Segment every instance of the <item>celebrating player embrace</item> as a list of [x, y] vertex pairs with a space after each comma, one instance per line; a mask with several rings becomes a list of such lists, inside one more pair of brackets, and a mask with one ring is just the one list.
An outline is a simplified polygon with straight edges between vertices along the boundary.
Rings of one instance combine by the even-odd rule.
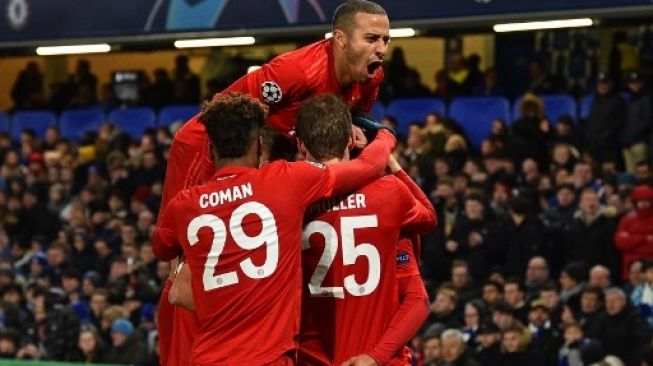
[[[161, 260], [171, 260], [183, 253], [190, 268], [193, 294], [199, 325], [192, 348], [192, 360], [195, 365], [293, 365], [299, 330], [301, 294], [300, 246], [303, 213], [310, 203], [329, 196], [349, 192], [381, 176], [395, 141], [393, 135], [384, 130], [379, 132], [376, 139], [357, 159], [328, 167], [306, 162], [289, 163], [281, 161], [266, 164], [259, 169], [260, 135], [266, 116], [266, 109], [260, 102], [241, 94], [229, 94], [216, 98], [206, 106], [200, 115], [211, 141], [216, 171], [208, 183], [181, 191], [164, 209], [153, 237], [153, 249]], [[342, 128], [342, 124], [320, 126], [328, 130]]]

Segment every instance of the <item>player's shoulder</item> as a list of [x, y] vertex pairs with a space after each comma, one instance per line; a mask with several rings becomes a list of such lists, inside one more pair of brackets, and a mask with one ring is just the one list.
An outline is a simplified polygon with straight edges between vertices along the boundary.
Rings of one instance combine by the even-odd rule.
[[276, 161], [265, 164], [260, 169], [263, 174], [272, 173], [306, 171], [326, 170], [327, 169], [326, 165], [317, 162], [303, 161], [299, 161], [291, 162], [284, 160], [276, 160]]
[[401, 181], [393, 175], [387, 175], [378, 179], [364, 187], [364, 189], [368, 189], [377, 192], [385, 193], [386, 194], [394, 192], [400, 188]]
[[173, 144], [178, 144], [192, 145], [203, 142], [206, 137], [205, 127], [201, 122], [198, 114], [193, 117], [183, 124], [177, 132], [173, 140]]

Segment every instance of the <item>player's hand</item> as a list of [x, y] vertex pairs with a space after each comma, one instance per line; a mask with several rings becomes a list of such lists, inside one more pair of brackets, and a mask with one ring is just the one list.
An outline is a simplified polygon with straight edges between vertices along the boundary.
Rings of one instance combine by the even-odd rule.
[[393, 129], [378, 122], [363, 112], [364, 111], [356, 110], [352, 112], [352, 121], [354, 126], [358, 126], [364, 133], [368, 140], [373, 140], [378, 132], [383, 129], [387, 130], [391, 133], [396, 137], [396, 133]]
[[361, 150], [362, 149], [367, 145], [368, 141], [366, 136], [364, 132], [360, 127], [356, 126], [352, 126], [352, 136], [354, 143], [354, 148], [357, 149]]
[[373, 358], [365, 354], [361, 355], [355, 356], [345, 362], [340, 365], [342, 366], [380, 366]]
[[389, 171], [393, 174], [403, 170], [403, 169], [400, 164], [396, 159], [393, 154], [390, 154], [388, 161], [388, 165], [387, 167]]

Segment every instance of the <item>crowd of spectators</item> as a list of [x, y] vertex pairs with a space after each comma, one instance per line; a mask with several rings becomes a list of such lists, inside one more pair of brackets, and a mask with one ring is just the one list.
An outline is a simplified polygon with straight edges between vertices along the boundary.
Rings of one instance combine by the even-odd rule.
[[[653, 148], [653, 103], [641, 73], [629, 72], [624, 96], [617, 79], [608, 73], [596, 75], [596, 97], [587, 120], [576, 122], [569, 116], [548, 120], [538, 93], [547, 93], [563, 84], [545, 71], [540, 61], [532, 61], [532, 92], [521, 98], [521, 118], [511, 124], [498, 119], [478, 151], [474, 150], [457, 122], [433, 113], [411, 125], [396, 152], [406, 170], [432, 199], [440, 220], [436, 230], [422, 239], [421, 271], [432, 301], [430, 317], [412, 343], [415, 365], [653, 365]], [[157, 214], [167, 156], [175, 128], [149, 131], [137, 142], [109, 123], [77, 144], [61, 138], [56, 127], [49, 128], [43, 140], [26, 130], [17, 142], [0, 133], [0, 358], [37, 359], [147, 365], [157, 365], [156, 302], [170, 267], [154, 258], [150, 241]], [[68, 82], [57, 86], [46, 102], [43, 97], [43, 76], [34, 63], [19, 75], [12, 94], [18, 108], [64, 108], [112, 102], [111, 87], [102, 85], [99, 99], [95, 93], [98, 79], [90, 72], [90, 64], [82, 60]], [[479, 57], [453, 57], [449, 71], [438, 72], [436, 95], [448, 100], [459, 95], [503, 95], [496, 69], [479, 70]], [[189, 71], [186, 58], [179, 57], [173, 78], [163, 68], [155, 72], [155, 82], [142, 86], [152, 107], [173, 103], [196, 103], [200, 98], [198, 78]], [[402, 68], [399, 50], [386, 67], [386, 91], [394, 97], [416, 97], [434, 94], [421, 84], [418, 71]], [[383, 123], [396, 125], [390, 115]]]

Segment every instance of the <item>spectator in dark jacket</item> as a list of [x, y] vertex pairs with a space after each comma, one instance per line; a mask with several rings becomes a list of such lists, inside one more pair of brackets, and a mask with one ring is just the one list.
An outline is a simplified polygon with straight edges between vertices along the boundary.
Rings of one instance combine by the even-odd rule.
[[623, 123], [625, 107], [624, 102], [615, 90], [613, 82], [610, 76], [605, 73], [600, 73], [598, 77], [597, 86], [597, 95], [592, 105], [585, 128], [584, 140], [587, 153], [599, 164], [605, 161], [618, 161], [619, 155], [619, 145], [618, 141], [619, 131]]
[[605, 291], [607, 317], [601, 323], [599, 331], [599, 339], [603, 344], [608, 354], [612, 354], [619, 357], [628, 365], [635, 365], [638, 356], [646, 344], [650, 342], [651, 335], [645, 323], [641, 318], [638, 311], [628, 304], [625, 294], [621, 289], [616, 288], [612, 288]]
[[589, 286], [582, 290], [580, 299], [580, 311], [576, 317], [583, 330], [584, 334], [589, 337], [593, 338], [597, 337], [602, 322], [605, 316], [605, 312], [603, 310], [603, 305], [604, 299], [603, 290], [597, 287]]
[[456, 311], [458, 299], [456, 292], [449, 288], [443, 287], [438, 290], [435, 299], [430, 306], [431, 312], [425, 324], [424, 329], [435, 323], [442, 323], [447, 328], [458, 328], [463, 325], [462, 321]]
[[491, 322], [487, 322], [482, 324], [481, 324], [477, 333], [478, 346], [476, 350], [477, 359], [482, 366], [490, 366], [498, 364], [501, 353], [501, 332], [495, 324]]
[[631, 72], [628, 76], [627, 81], [627, 85], [630, 92], [630, 97], [626, 104], [626, 111], [625, 118], [620, 140], [626, 171], [633, 173], [637, 163], [648, 159], [648, 149], [647, 145], [651, 143], [651, 128], [653, 125], [653, 101], [650, 94], [644, 92], [644, 84], [642, 76], [637, 72]]
[[456, 329], [448, 329], [441, 335], [442, 351], [442, 357], [443, 361], [442, 366], [479, 366], [465, 351], [466, 347], [462, 332]]
[[86, 327], [80, 331], [77, 351], [67, 360], [71, 361], [89, 363], [101, 363], [105, 360], [107, 351], [106, 347], [94, 327]]
[[583, 289], [584, 283], [587, 277], [587, 267], [581, 262], [570, 262], [562, 269], [559, 280], [561, 287], [560, 297], [563, 302], [571, 307], [575, 312], [580, 308], [580, 293]]
[[14, 109], [28, 109], [39, 108], [43, 103], [43, 89], [44, 85], [43, 80], [43, 76], [36, 62], [29, 62], [24, 70], [19, 73], [11, 91], [11, 96], [14, 102]]
[[601, 205], [598, 194], [591, 188], [584, 188], [580, 196], [579, 208], [572, 223], [567, 232], [564, 248], [564, 257], [566, 263], [578, 261], [582, 261], [587, 268], [600, 264], [606, 266], [614, 277], [613, 281], [619, 280], [620, 267], [619, 254], [614, 244], [613, 239], [616, 228], [616, 222], [614, 218], [614, 214]]
[[520, 118], [515, 121], [511, 127], [513, 134], [513, 152], [516, 154], [515, 159], [518, 164], [528, 157], [532, 157], [538, 162], [539, 166], [547, 166], [547, 142], [550, 135], [550, 126], [544, 115], [544, 105], [542, 100], [534, 94], [528, 93], [521, 99], [520, 112]]
[[529, 346], [531, 342], [531, 334], [525, 327], [519, 324], [516, 324], [507, 328], [502, 331], [502, 353], [496, 366], [510, 366], [517, 365], [540, 366], [545, 366], [544, 361], [540, 356], [529, 351]]
[[560, 336], [556, 326], [552, 323], [549, 309], [543, 301], [538, 299], [534, 301], [530, 304], [529, 319], [528, 328], [532, 335], [531, 350], [538, 355], [544, 360], [546, 365], [557, 366], [557, 356], [556, 354], [560, 344]]
[[111, 332], [112, 346], [109, 351], [106, 358], [106, 362], [111, 363], [120, 364], [141, 365], [147, 362], [147, 350], [140, 338], [140, 334], [135, 330], [131, 322], [123, 317], [114, 321], [111, 327]]
[[457, 243], [462, 257], [469, 263], [469, 267], [474, 280], [479, 281], [485, 279], [489, 273], [490, 268], [498, 264], [501, 250], [498, 241], [497, 234], [497, 230], [494, 224], [486, 215], [483, 197], [477, 194], [470, 194], [465, 198], [463, 214], [456, 221], [450, 238]]
[[511, 225], [508, 229], [508, 235], [507, 242], [509, 246], [507, 250], [505, 268], [508, 273], [514, 275], [520, 275], [526, 271], [528, 261], [534, 256], [541, 254], [544, 231], [544, 227], [541, 221], [536, 217], [531, 214], [532, 210], [532, 204], [528, 198], [522, 196], [518, 196], [511, 199], [510, 204]]

